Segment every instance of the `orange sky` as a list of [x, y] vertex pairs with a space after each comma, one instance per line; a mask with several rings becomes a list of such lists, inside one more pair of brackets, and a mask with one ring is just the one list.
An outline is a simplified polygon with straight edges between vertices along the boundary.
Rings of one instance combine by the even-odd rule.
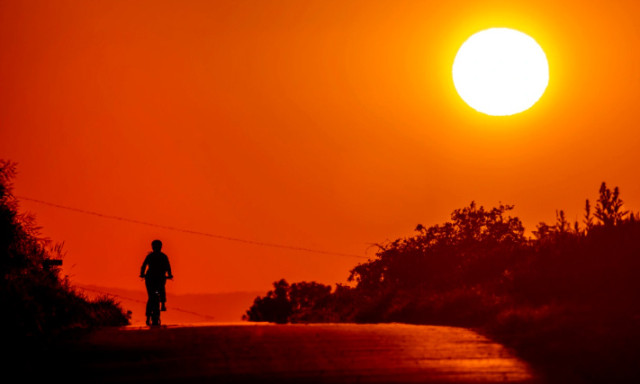
[[[627, 208], [640, 209], [639, 147], [640, 95], [640, 6], [634, 1], [236, 1], [153, 1], [0, 1], [0, 157], [20, 163], [15, 194], [111, 215], [238, 238], [373, 256], [371, 244], [411, 234], [416, 224], [432, 225], [447, 220], [451, 211], [474, 201], [487, 206], [510, 202], [530, 230], [538, 221], [554, 221], [555, 209], [565, 209], [570, 219], [580, 218], [585, 197], [594, 199], [601, 181], [620, 186]], [[343, 282], [358, 259], [248, 245], [99, 218], [23, 201], [22, 209], [35, 213], [44, 235], [66, 244], [65, 271], [75, 283], [142, 289], [138, 269], [153, 237], [163, 239], [177, 279], [168, 288], [175, 293], [267, 290], [275, 279]], [[450, 71], [457, 49], [470, 34], [491, 27], [512, 27], [533, 36], [548, 54], [551, 78], [547, 92], [531, 110], [511, 117], [489, 117], [473, 111], [455, 94]]]

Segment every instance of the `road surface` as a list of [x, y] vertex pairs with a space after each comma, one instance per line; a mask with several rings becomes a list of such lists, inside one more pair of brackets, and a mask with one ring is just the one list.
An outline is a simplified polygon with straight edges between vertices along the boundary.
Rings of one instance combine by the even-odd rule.
[[94, 333], [85, 340], [57, 366], [57, 372], [62, 372], [67, 380], [97, 383], [152, 383], [165, 382], [188, 383], [233, 383], [237, 382], [276, 383], [469, 383], [535, 382], [527, 364], [514, 357], [507, 349], [468, 329], [452, 327], [393, 324], [366, 325], [346, 324], [280, 325], [250, 323], [239, 325], [171, 326], [158, 328], [128, 327], [117, 329], [104, 329]]

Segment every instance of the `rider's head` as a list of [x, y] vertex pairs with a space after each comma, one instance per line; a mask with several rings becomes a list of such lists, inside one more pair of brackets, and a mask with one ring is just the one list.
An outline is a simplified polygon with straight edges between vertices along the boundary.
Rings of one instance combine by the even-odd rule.
[[161, 250], [162, 246], [162, 242], [159, 240], [153, 240], [151, 244], [153, 251], [158, 252]]

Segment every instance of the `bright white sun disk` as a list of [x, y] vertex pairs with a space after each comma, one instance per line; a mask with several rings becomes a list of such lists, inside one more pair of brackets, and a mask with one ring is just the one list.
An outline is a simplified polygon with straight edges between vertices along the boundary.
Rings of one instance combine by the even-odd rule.
[[535, 40], [522, 32], [506, 28], [493, 28], [476, 33], [463, 43], [456, 56], [453, 65], [453, 79], [456, 90], [464, 101], [477, 111], [494, 116], [503, 116], [515, 114], [526, 110], [535, 104], [544, 93], [549, 81], [549, 68], [545, 53]]

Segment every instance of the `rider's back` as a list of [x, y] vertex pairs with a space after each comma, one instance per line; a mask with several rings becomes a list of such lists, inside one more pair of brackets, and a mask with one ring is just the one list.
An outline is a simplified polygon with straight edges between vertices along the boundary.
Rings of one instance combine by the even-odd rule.
[[143, 267], [143, 271], [145, 265], [148, 268], [146, 272], [145, 277], [149, 279], [164, 279], [167, 271], [171, 274], [170, 264], [168, 258], [164, 253], [160, 252], [150, 252], [147, 256], [144, 262]]

